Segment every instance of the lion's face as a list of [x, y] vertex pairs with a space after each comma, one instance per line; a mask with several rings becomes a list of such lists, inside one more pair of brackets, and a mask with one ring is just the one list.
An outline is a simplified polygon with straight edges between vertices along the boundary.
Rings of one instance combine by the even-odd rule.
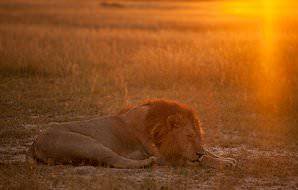
[[179, 163], [188, 161], [193, 162], [198, 162], [203, 150], [201, 143], [201, 134], [199, 124], [195, 119], [175, 114], [176, 115], [169, 116], [167, 120], [167, 127], [169, 132], [165, 135], [160, 147], [161, 152], [165, 155], [166, 159], [174, 161], [179, 161]]
[[201, 142], [201, 130], [199, 122], [196, 115], [194, 111], [190, 109], [187, 105], [181, 104], [174, 101], [155, 100], [149, 102], [144, 105], [149, 107], [148, 112], [145, 119], [147, 132], [148, 132], [155, 146], [159, 149], [159, 153], [163, 156], [165, 160], [173, 164], [180, 165], [189, 162], [195, 162], [199, 160], [204, 152]]

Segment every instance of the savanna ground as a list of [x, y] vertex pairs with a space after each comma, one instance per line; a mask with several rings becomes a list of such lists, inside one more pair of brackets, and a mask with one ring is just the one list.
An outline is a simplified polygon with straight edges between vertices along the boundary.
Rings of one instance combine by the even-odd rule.
[[[249, 9], [236, 7], [223, 1], [182, 2], [125, 2], [103, 3], [99, 1], [51, 0], [32, 1], [12, 0], [0, 2], [0, 179], [0, 189], [193, 189], [197, 188], [208, 189], [298, 189], [298, 131], [297, 127], [298, 73], [298, 21], [293, 6], [278, 7], [279, 17], [272, 16], [269, 9], [264, 8], [263, 15], [255, 14], [251, 5]], [[189, 104], [199, 113], [205, 132], [205, 147], [218, 154], [232, 157], [238, 159], [238, 166], [233, 169], [216, 170], [208, 168], [188, 168], [158, 167], [134, 170], [82, 166], [78, 167], [66, 166], [29, 165], [25, 161], [25, 153], [39, 131], [47, 127], [49, 123], [84, 119], [115, 113], [128, 104], [138, 103], [147, 98], [169, 98]]]

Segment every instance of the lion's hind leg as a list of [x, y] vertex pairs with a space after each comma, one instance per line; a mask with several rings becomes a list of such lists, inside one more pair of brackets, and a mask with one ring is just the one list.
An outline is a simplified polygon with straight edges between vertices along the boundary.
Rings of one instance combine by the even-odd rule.
[[35, 143], [34, 148], [34, 154], [35, 158], [44, 162], [52, 164], [53, 163], [70, 164], [89, 163], [97, 165], [107, 165], [112, 167], [121, 168], [140, 168], [150, 166], [154, 162], [154, 158], [150, 158], [143, 160], [134, 160], [123, 157], [114, 152], [110, 149], [99, 143], [92, 138], [81, 134], [68, 131], [55, 130], [51, 130], [38, 137]]

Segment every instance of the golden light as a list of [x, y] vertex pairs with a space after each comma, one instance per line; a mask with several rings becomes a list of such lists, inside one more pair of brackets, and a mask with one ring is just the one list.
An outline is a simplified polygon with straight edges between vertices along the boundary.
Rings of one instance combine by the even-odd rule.
[[259, 89], [258, 88], [259, 93], [259, 97], [261, 101], [264, 105], [270, 109], [276, 109], [279, 103], [279, 99], [281, 91], [281, 87], [277, 81], [279, 77], [278, 74], [279, 67], [278, 63], [279, 57], [278, 53], [279, 53], [278, 35], [279, 23], [279, 18], [280, 16], [277, 11], [280, 3], [278, 0], [263, 0], [262, 2], [263, 12], [262, 16], [263, 22], [262, 33], [260, 43], [260, 80], [258, 81]]
[[224, 1], [222, 8], [224, 13], [237, 16], [248, 16], [250, 17], [258, 15], [260, 12], [260, 8], [262, 8], [258, 5], [261, 5], [256, 1], [226, 1], [225, 3]]
[[256, 47], [259, 51], [258, 70], [259, 76], [255, 82], [259, 99], [266, 108], [271, 109], [277, 109], [283, 89], [282, 83], [282, 79], [286, 78], [280, 73], [282, 65], [280, 58], [281, 46], [279, 42], [281, 27], [294, 11], [295, 14], [294, 6], [295, 2], [290, 0], [268, 0], [250, 1], [232, 1], [223, 3], [223, 12], [236, 18], [245, 18], [250, 19], [259, 27], [257, 32], [259, 41], [256, 45]]

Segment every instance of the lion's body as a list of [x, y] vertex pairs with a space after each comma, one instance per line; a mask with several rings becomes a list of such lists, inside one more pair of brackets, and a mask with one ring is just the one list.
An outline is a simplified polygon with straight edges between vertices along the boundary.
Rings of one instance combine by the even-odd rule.
[[[46, 163], [51, 162], [65, 164], [63, 163], [81, 164], [79, 163], [101, 164], [105, 164], [117, 167], [122, 167], [109, 162], [111, 156], [116, 156], [138, 160], [149, 158], [149, 156], [141, 143], [137, 139], [134, 133], [118, 117], [101, 117], [94, 119], [85, 121], [64, 123], [54, 126], [43, 132], [39, 136], [33, 144], [33, 151], [35, 158]], [[100, 151], [99, 155], [90, 156], [89, 155], [95, 154], [96, 151]], [[112, 152], [116, 154], [109, 154]]]
[[201, 158], [197, 154], [204, 151], [201, 145], [201, 136], [199, 124], [193, 112], [185, 107], [175, 102], [160, 100], [156, 101], [152, 101], [130, 109], [125, 112], [115, 116], [105, 117], [101, 117], [84, 121], [62, 123], [51, 127], [40, 134], [32, 145], [31, 151], [34, 158], [43, 162], [51, 164], [83, 164], [106, 165], [119, 168], [137, 168], [150, 166], [158, 159], [169, 163], [182, 165], [190, 162], [197, 163]]

